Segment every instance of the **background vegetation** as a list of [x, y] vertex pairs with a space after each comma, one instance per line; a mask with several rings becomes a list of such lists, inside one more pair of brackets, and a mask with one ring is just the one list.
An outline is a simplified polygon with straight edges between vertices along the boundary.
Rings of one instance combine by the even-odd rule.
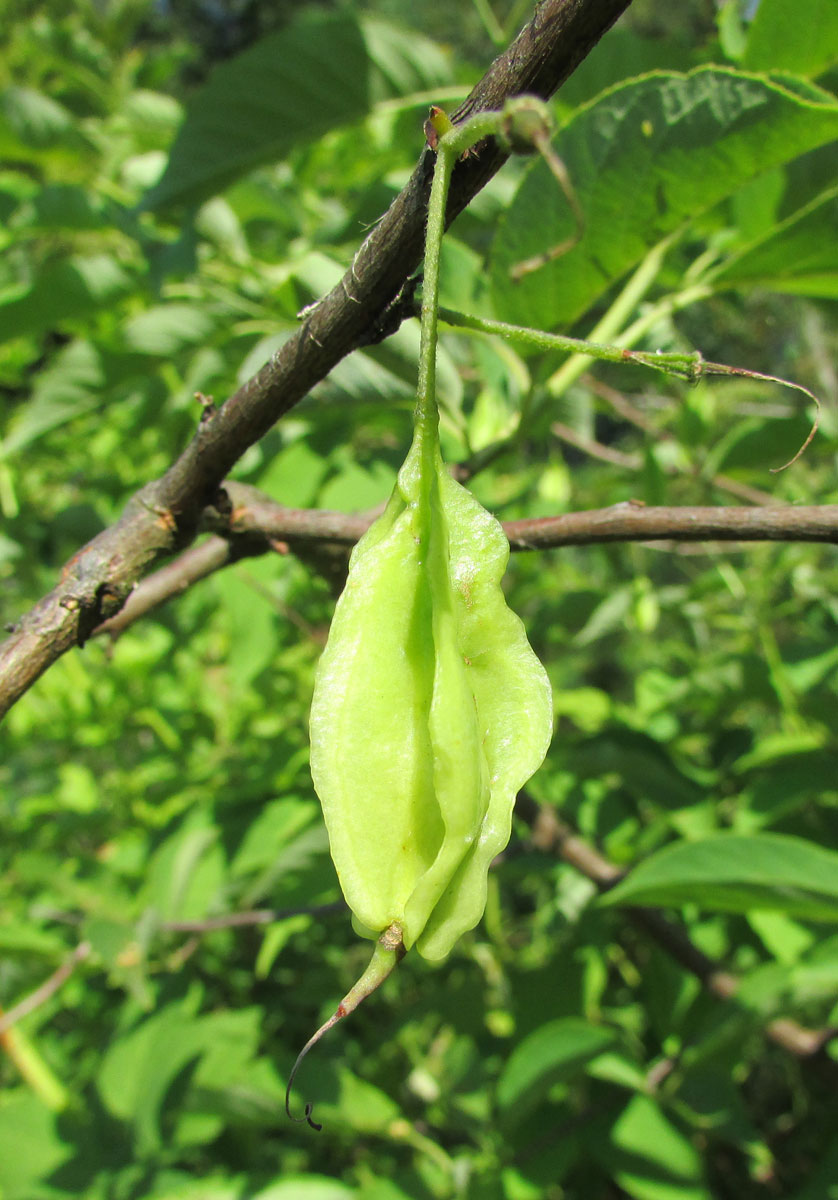
[[[834, 1027], [838, 1010], [838, 777], [835, 740], [838, 568], [830, 545], [682, 543], [563, 547], [512, 557], [508, 592], [553, 680], [558, 724], [552, 750], [523, 801], [512, 847], [493, 873], [486, 919], [439, 969], [412, 960], [306, 1063], [301, 1082], [326, 1127], [319, 1136], [283, 1116], [284, 1080], [298, 1049], [357, 975], [367, 956], [343, 911], [307, 766], [307, 707], [334, 599], [331, 577], [311, 555], [278, 552], [231, 565], [123, 632], [65, 655], [7, 716], [0, 759], [0, 1002], [10, 1013], [48, 978], [61, 983], [0, 1036], [0, 1195], [3, 1199], [418, 1200], [433, 1197], [679, 1200], [763, 1195], [808, 1200], [838, 1195]], [[43, 594], [78, 546], [115, 520], [131, 493], [163, 472], [196, 428], [201, 394], [227, 397], [297, 328], [297, 312], [333, 285], [415, 165], [428, 102], [454, 107], [531, 12], [527, 3], [323, 5], [50, 2], [38, 8], [8, 2], [0, 30], [0, 476], [2, 617], [11, 624]], [[811, 417], [798, 395], [750, 380], [706, 380], [692, 388], [638, 368], [596, 368], [486, 337], [445, 334], [439, 363], [447, 457], [467, 466], [479, 499], [505, 520], [613, 505], [837, 504], [838, 12], [830, 2], [736, 4], [636, 2], [557, 96], [557, 143], [586, 216], [583, 239], [571, 252], [512, 285], [508, 268], [566, 238], [574, 222], [544, 165], [511, 161], [452, 228], [444, 251], [444, 303], [461, 310], [654, 350], [684, 349], [805, 383], [823, 400], [820, 434], [801, 461], [772, 476], [805, 438]], [[411, 320], [382, 345], [354, 354], [239, 462], [234, 475], [288, 506], [361, 511], [385, 500], [408, 441], [418, 335]], [[630, 871], [608, 903], [597, 889]]]

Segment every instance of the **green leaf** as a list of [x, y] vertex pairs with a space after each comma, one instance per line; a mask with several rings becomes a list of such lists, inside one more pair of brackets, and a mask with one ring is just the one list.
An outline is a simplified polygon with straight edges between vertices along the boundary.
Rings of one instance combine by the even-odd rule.
[[[385, 1136], [392, 1122], [404, 1116], [395, 1101], [379, 1088], [367, 1081], [360, 1078], [342, 1066], [338, 1072], [339, 1092], [334, 1108], [335, 1120], [344, 1123], [357, 1134]], [[328, 1118], [328, 1108], [324, 1104], [324, 1120]]]
[[123, 334], [127, 348], [138, 353], [161, 357], [169, 357], [185, 347], [202, 343], [209, 337], [215, 326], [215, 320], [205, 307], [179, 303], [151, 306], [130, 319], [123, 327]]
[[0, 1196], [5, 1200], [29, 1200], [35, 1193], [35, 1182], [53, 1172], [72, 1155], [72, 1147], [63, 1143], [57, 1131], [54, 1115], [26, 1088], [5, 1091], [0, 1102]]
[[333, 510], [351, 512], [360, 512], [382, 503], [392, 489], [394, 472], [379, 460], [372, 463], [372, 469], [368, 470], [355, 461], [349, 461], [325, 484], [320, 493], [319, 500], [324, 508]]
[[701, 1161], [696, 1150], [684, 1135], [664, 1114], [654, 1101], [643, 1095], [632, 1098], [612, 1128], [609, 1143], [601, 1148], [601, 1152], [620, 1187], [630, 1196], [639, 1200], [711, 1200], [711, 1194], [704, 1185]]
[[223, 878], [223, 852], [218, 844], [219, 831], [201, 809], [195, 809], [178, 830], [164, 841], [153, 857], [148, 869], [144, 893], [149, 904], [153, 904], [163, 919], [199, 919], [205, 916], [219, 892]]
[[[295, 21], [215, 69], [208, 82], [192, 99], [183, 125], [175, 141], [165, 173], [144, 199], [144, 208], [157, 209], [174, 204], [194, 204], [219, 191], [251, 169], [263, 163], [282, 160], [295, 145], [315, 141], [334, 128], [359, 120], [379, 101], [441, 84], [447, 75], [445, 58], [432, 42], [374, 19], [356, 19], [348, 10], [337, 13], [304, 11]], [[421, 132], [417, 127], [417, 152], [421, 147]]]
[[561, 88], [557, 98], [560, 105], [575, 108], [599, 95], [614, 84], [659, 70], [675, 70], [686, 71], [696, 64], [696, 44], [672, 38], [662, 38], [653, 34], [643, 36], [619, 24], [601, 39]]
[[329, 1178], [311, 1174], [295, 1176], [287, 1176], [280, 1182], [272, 1185], [254, 1195], [253, 1200], [351, 1200], [359, 1194], [355, 1190]]
[[[276, 641], [277, 605], [272, 601], [270, 591], [274, 569], [270, 562], [257, 560], [246, 567], [219, 574], [214, 581], [214, 590], [227, 619], [229, 672], [237, 686], [244, 686], [252, 682], [275, 659]], [[246, 621], [240, 620], [243, 612], [249, 614]]]
[[90, 343], [75, 340], [54, 354], [51, 365], [42, 371], [34, 384], [29, 402], [17, 410], [10, 421], [6, 435], [0, 441], [0, 458], [10, 459], [44, 435], [72, 420], [101, 403], [101, 390], [105, 381], [99, 354]]
[[[185, 1004], [172, 1003], [111, 1043], [98, 1074], [98, 1089], [108, 1112], [132, 1125], [139, 1153], [148, 1153], [160, 1147], [164, 1137], [163, 1121], [168, 1105], [181, 1117], [178, 1141], [195, 1143], [208, 1140], [218, 1132], [219, 1120], [214, 1111], [212, 1092], [222, 1092], [245, 1075], [258, 1041], [261, 1011], [254, 1008], [232, 1012], [219, 1012], [198, 1017], [191, 1016]], [[180, 1088], [189, 1088], [189, 1102], [185, 1116], [179, 1107], [183, 1103]], [[198, 1118], [189, 1125], [191, 1113]]]
[[620, 726], [615, 726], [579, 745], [574, 755], [574, 762], [582, 777], [593, 777], [613, 772], [619, 776], [626, 791], [640, 801], [652, 803], [671, 810], [695, 805], [700, 802], [702, 794], [697, 784], [679, 769], [667, 747], [646, 734]]
[[226, 1174], [210, 1177], [204, 1176], [194, 1179], [184, 1179], [183, 1182], [171, 1180], [170, 1174], [164, 1176], [165, 1182], [162, 1187], [157, 1187], [151, 1192], [147, 1194], [145, 1200], [241, 1200], [242, 1190], [246, 1186], [241, 1179]]
[[761, 287], [781, 292], [833, 299], [838, 297], [838, 188], [834, 188], [791, 216], [772, 226], [767, 234], [731, 257], [713, 278], [715, 287]]
[[838, 61], [838, 7], [833, 0], [798, 0], [791, 6], [787, 0], [760, 0], [748, 36], [743, 62], [746, 68], [755, 70], [788, 71], [812, 77], [817, 76]]
[[785, 761], [789, 762], [805, 778], [810, 775], [810, 765], [807, 761], [807, 756], [812, 754], [817, 757], [822, 750], [824, 738], [819, 730], [796, 730], [792, 732], [780, 732], [766, 735], [758, 740], [751, 751], [738, 758], [734, 768], [737, 774], [741, 775], [762, 767], [771, 767], [773, 771]]
[[123, 95], [120, 101], [120, 117], [132, 122], [134, 135], [139, 138], [141, 147], [156, 148], [161, 145], [165, 149], [183, 117], [182, 107], [175, 98], [160, 92], [138, 89]]
[[567, 168], [584, 215], [585, 227], [581, 240], [566, 254], [514, 283], [509, 273], [516, 264], [547, 251], [573, 234], [575, 223], [552, 175], [543, 162], [537, 160], [524, 177], [498, 229], [493, 246], [491, 274], [496, 309], [501, 317], [534, 327], [550, 328], [574, 321], [666, 235], [731, 194], [755, 175], [838, 137], [838, 104], [830, 94], [807, 87], [805, 96], [788, 83], [709, 66], [687, 74], [657, 73], [616, 87], [577, 112], [553, 143]]
[[838, 920], [838, 854], [797, 837], [762, 833], [748, 837], [725, 833], [695, 842], [682, 842], [666, 847], [640, 864], [600, 902], [611, 905], [681, 905], [690, 901], [708, 909], [731, 912], [746, 912], [752, 909], [776, 910], [805, 918], [832, 922]]
[[0, 95], [0, 153], [14, 154], [15, 143], [39, 149], [51, 146], [65, 137], [73, 128], [73, 121], [67, 110], [51, 97], [28, 87], [9, 86]]
[[108, 207], [104, 201], [88, 190], [71, 184], [59, 183], [42, 187], [32, 201], [22, 207], [22, 212], [15, 216], [15, 228], [22, 226], [28, 230], [35, 228], [39, 230], [96, 230], [108, 225]]
[[20, 294], [0, 304], [0, 342], [26, 334], [35, 334], [68, 321], [86, 317], [99, 308], [109, 307], [131, 287], [131, 279], [111, 255], [105, 253], [88, 256], [75, 256], [39, 271], [35, 282]]
[[44, 930], [30, 924], [11, 924], [4, 920], [0, 925], [0, 948], [6, 961], [9, 954], [39, 955], [59, 959], [67, 955], [67, 944], [58, 934]]
[[285, 446], [270, 461], [257, 478], [258, 486], [287, 507], [301, 507], [314, 506], [320, 485], [328, 469], [327, 461], [312, 449], [304, 438], [299, 438]]
[[254, 974], [257, 979], [267, 979], [277, 959], [291, 939], [310, 927], [312, 923], [312, 917], [304, 912], [268, 926], [265, 930], [262, 942], [254, 966]]
[[291, 843], [301, 831], [310, 827], [315, 818], [314, 807], [311, 801], [291, 796], [284, 796], [266, 804], [249, 823], [230, 865], [231, 876], [235, 877], [252, 873], [272, 865], [283, 848]]
[[627, 585], [610, 593], [599, 603], [584, 626], [576, 636], [577, 644], [584, 646], [592, 643], [618, 629], [622, 631], [632, 600], [632, 589]]
[[524, 1102], [529, 1109], [555, 1083], [576, 1076], [588, 1062], [615, 1044], [616, 1036], [614, 1031], [573, 1017], [555, 1019], [543, 1025], [527, 1036], [513, 1051], [498, 1081], [496, 1097], [499, 1109], [503, 1111], [515, 1108]]
[[759, 744], [754, 752], [733, 765], [737, 774], [741, 774], [740, 762], [754, 761], [753, 776], [742, 794], [747, 806], [739, 820], [763, 824], [774, 821], [810, 803], [833, 804], [838, 796], [838, 776], [835, 769], [835, 749], [811, 749], [785, 755], [781, 752], [767, 758], [760, 768], [759, 757], [761, 748]]

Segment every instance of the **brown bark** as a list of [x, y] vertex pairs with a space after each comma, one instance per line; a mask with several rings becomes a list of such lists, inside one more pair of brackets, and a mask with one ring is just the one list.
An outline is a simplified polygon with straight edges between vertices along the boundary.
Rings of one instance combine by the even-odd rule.
[[[120, 520], [83, 547], [65, 566], [59, 584], [19, 621], [10, 637], [0, 647], [0, 718], [55, 660], [74, 645], [82, 645], [96, 627], [119, 612], [140, 578], [162, 558], [188, 545], [197, 533], [203, 509], [217, 499], [218, 487], [234, 463], [347, 354], [394, 331], [412, 307], [400, 306], [397, 298], [420, 262], [433, 157], [428, 150], [423, 152], [411, 179], [367, 238], [340, 284], [309, 313], [299, 331], [246, 383], [217, 410], [207, 410], [192, 441], [164, 475], [139, 491], [129, 502]], [[455, 123], [479, 111], [496, 110], [511, 96], [529, 92], [547, 99], [569, 76], [631, 0], [541, 0], [530, 23], [489, 69], [454, 116]], [[449, 197], [448, 220], [453, 220], [505, 161], [505, 155], [492, 139], [456, 168]]]
[[[323, 571], [324, 559], [316, 551], [333, 552], [333, 573], [344, 572], [348, 551], [366, 530], [377, 513], [347, 514], [325, 510], [298, 510], [283, 507], [253, 487], [229, 482], [224, 488], [229, 501], [222, 511], [206, 510], [203, 525], [216, 533], [143, 580], [116, 615], [98, 626], [93, 633], [116, 635], [153, 609], [175, 597], [200, 580], [240, 558], [290, 549]], [[723, 543], [765, 541], [797, 541], [838, 544], [838, 505], [735, 507], [649, 507], [627, 501], [604, 509], [504, 522], [504, 529], [513, 551], [620, 542]]]

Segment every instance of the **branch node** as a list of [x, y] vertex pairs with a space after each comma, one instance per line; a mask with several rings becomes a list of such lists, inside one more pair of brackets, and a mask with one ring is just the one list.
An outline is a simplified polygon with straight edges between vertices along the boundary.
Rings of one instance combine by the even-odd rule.
[[199, 422], [199, 429], [208, 423], [218, 410], [215, 404], [212, 396], [206, 395], [199, 391], [195, 391], [194, 396], [201, 406], [201, 412]]

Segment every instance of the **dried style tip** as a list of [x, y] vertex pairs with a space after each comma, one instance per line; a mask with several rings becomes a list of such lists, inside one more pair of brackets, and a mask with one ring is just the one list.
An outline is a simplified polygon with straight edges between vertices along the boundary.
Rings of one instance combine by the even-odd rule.
[[370, 963], [360, 978], [343, 999], [334, 1013], [311, 1037], [300, 1052], [292, 1068], [287, 1084], [285, 1102], [286, 1113], [289, 1119], [299, 1123], [306, 1122], [313, 1130], [320, 1131], [323, 1127], [312, 1119], [313, 1104], [306, 1102], [303, 1115], [295, 1118], [290, 1111], [290, 1095], [296, 1075], [303, 1060], [308, 1053], [335, 1024], [350, 1013], [386, 979], [405, 954], [401, 929], [396, 925], [392, 925], [382, 933], [377, 942]]
[[781, 466], [769, 468], [770, 473], [775, 474], [785, 471], [800, 459], [814, 439], [819, 429], [821, 408], [821, 402], [811, 390], [803, 385], [787, 379], [742, 367], [731, 366], [719, 363], [699, 361], [696, 372], [691, 378], [690, 382], [697, 382], [703, 375], [718, 375], [742, 377], [777, 384], [782, 387], [794, 390], [807, 397], [815, 405], [815, 413], [808, 435], [790, 459]]

